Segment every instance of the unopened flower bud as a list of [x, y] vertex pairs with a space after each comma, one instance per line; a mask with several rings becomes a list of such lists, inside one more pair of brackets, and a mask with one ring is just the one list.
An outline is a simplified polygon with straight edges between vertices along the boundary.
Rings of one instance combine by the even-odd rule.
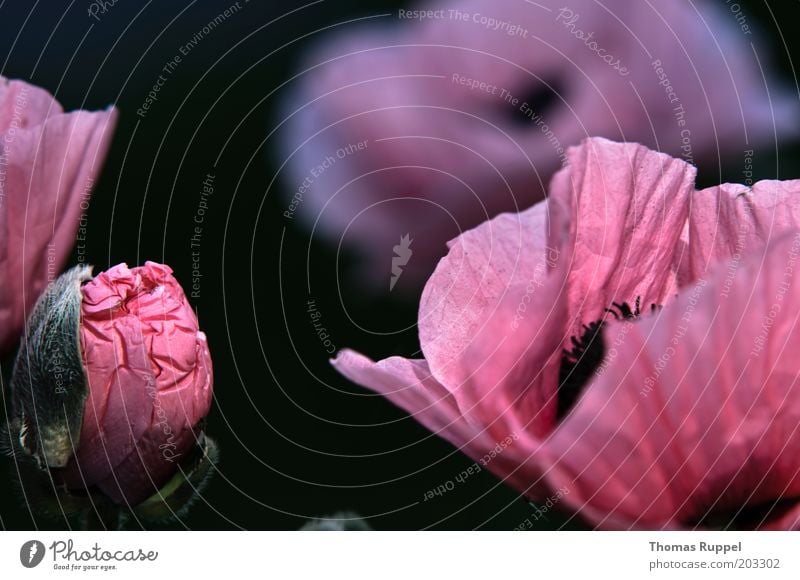
[[[207, 340], [170, 267], [150, 262], [132, 270], [122, 263], [92, 279], [90, 267], [76, 267], [57, 279], [39, 299], [29, 320], [11, 380], [14, 417], [11, 425], [18, 432], [19, 446], [69, 492], [99, 494], [118, 505], [134, 507], [161, 495], [165, 487], [173, 491], [181, 486], [174, 478], [187, 476], [217, 449], [202, 433], [202, 423], [211, 405], [213, 377]], [[198, 469], [205, 479], [208, 468]]]

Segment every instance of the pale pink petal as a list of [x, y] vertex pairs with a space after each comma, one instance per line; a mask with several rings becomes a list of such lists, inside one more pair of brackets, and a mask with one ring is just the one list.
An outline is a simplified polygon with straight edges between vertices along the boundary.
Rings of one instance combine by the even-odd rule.
[[675, 302], [637, 323], [613, 325], [606, 334], [606, 345], [614, 348], [613, 360], [587, 389], [582, 399], [546, 444], [547, 455], [554, 464], [548, 475], [551, 487], [570, 489], [565, 502], [599, 527], [623, 528], [732, 527], [797, 526], [797, 500], [800, 496], [800, 390], [795, 349], [800, 333], [800, 234], [792, 233], [771, 244], [765, 257], [755, 254], [737, 267], [730, 282], [727, 264], [718, 265], [707, 279], [684, 289]]
[[490, 470], [503, 480], [532, 497], [536, 497], [541, 491], [541, 471], [534, 460], [540, 441], [521, 427], [513, 411], [505, 414], [493, 426], [473, 421], [462, 413], [455, 399], [431, 374], [425, 361], [393, 357], [376, 363], [353, 351], [343, 350], [332, 363], [338, 371], [354, 382], [378, 392], [406, 411], [433, 433], [446, 439], [468, 456]]
[[[462, 365], [467, 349], [483, 326], [496, 314], [499, 306], [514, 288], [526, 285], [530, 281], [547, 282], [549, 275], [547, 243], [548, 229], [547, 203], [541, 203], [519, 214], [503, 214], [463, 234], [451, 242], [448, 254], [440, 262], [427, 283], [421, 299], [419, 314], [419, 330], [421, 347], [433, 373], [441, 383], [453, 390], [464, 378]], [[548, 313], [533, 311], [527, 316], [532, 326], [540, 326]], [[556, 247], [551, 250], [552, 260], [557, 260], [560, 249]]]
[[388, 397], [433, 432], [439, 434], [477, 460], [489, 455], [492, 471], [533, 497], [538, 493], [539, 473], [535, 456], [540, 440], [555, 424], [556, 392], [565, 316], [563, 269], [559, 267], [559, 247], [546, 247], [549, 237], [561, 244], [569, 231], [561, 212], [548, 216], [548, 203], [542, 203], [521, 214], [504, 214], [453, 240], [448, 256], [442, 260], [426, 287], [420, 310], [420, 337], [425, 361], [411, 361], [396, 357], [376, 363], [350, 351], [343, 351], [333, 364], [343, 375]]
[[459, 448], [475, 445], [479, 446], [484, 437], [479, 426], [470, 425], [465, 420], [455, 399], [446, 388], [439, 384], [430, 372], [426, 361], [395, 357], [375, 362], [356, 352], [345, 349], [340, 352], [332, 362], [333, 366], [342, 374], [353, 382], [369, 388], [385, 396], [396, 405], [406, 411], [433, 433], [445, 438]]
[[[41, 91], [32, 88], [27, 120], [44, 122], [39, 125], [8, 129], [0, 145], [0, 267], [4, 283], [0, 289], [0, 351], [7, 349], [18, 337], [27, 313], [46, 285], [59, 274], [75, 243], [75, 236], [81, 214], [88, 206], [89, 197], [104, 161], [116, 121], [116, 110], [93, 113], [83, 111], [67, 114], [57, 114], [60, 110], [55, 103], [51, 111]], [[19, 85], [13, 84], [5, 89], [11, 94], [20, 92]], [[48, 109], [37, 113], [34, 106]]]
[[[464, 413], [487, 426], [504, 413], [522, 409], [532, 411], [527, 428], [540, 435], [552, 428], [553, 412], [543, 406], [555, 404], [554, 355], [560, 355], [560, 345], [564, 338], [564, 291], [560, 244], [567, 226], [560, 219], [550, 220], [548, 203], [541, 203], [520, 214], [503, 214], [464, 234], [452, 242], [450, 250], [427, 283], [420, 305], [419, 326], [421, 348], [433, 374], [455, 397]], [[548, 237], [553, 237], [554, 243], [548, 247]]]
[[565, 338], [566, 305], [563, 298], [565, 291], [558, 279], [552, 279], [539, 288], [537, 280], [525, 288], [516, 288], [496, 309], [492, 317], [478, 330], [460, 364], [460, 382], [455, 392], [466, 416], [486, 427], [497, 438], [512, 433], [527, 433], [537, 438], [546, 436], [555, 427], [558, 400], [557, 393], [562, 352], [560, 347]]
[[16, 131], [32, 128], [42, 123], [49, 117], [61, 114], [63, 111], [61, 106], [46, 90], [18, 80], [10, 80], [0, 75], [0, 134], [7, 136], [13, 140]]
[[702, 276], [710, 266], [721, 261], [740, 262], [745, 255], [762, 252], [767, 242], [800, 226], [800, 181], [782, 181], [769, 180], [758, 182], [751, 187], [735, 184], [725, 184], [696, 192], [693, 198], [689, 221], [690, 253], [687, 262], [689, 269], [688, 275], [692, 279]]
[[634, 144], [622, 144], [594, 138], [569, 151], [570, 165], [555, 176], [549, 193], [560, 204], [570, 209], [571, 240], [565, 247], [573, 253], [564, 257], [571, 267], [567, 280], [571, 335], [578, 336], [582, 325], [602, 317], [612, 303], [627, 303], [632, 307], [638, 298], [644, 310], [662, 304], [676, 292], [677, 276], [673, 266], [687, 217], [696, 173], [694, 167], [682, 161]]

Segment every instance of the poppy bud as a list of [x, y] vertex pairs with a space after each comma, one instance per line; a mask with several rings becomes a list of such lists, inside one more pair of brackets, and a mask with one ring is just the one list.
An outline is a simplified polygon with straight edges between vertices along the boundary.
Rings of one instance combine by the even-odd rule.
[[54, 281], [39, 299], [29, 319], [11, 379], [13, 407], [12, 433], [18, 434], [18, 449], [35, 459], [39, 467], [48, 472], [62, 491], [72, 494], [102, 497], [119, 506], [145, 505], [151, 513], [153, 496], [166, 500], [194, 472], [207, 476], [209, 455], [216, 449], [201, 429], [211, 404], [213, 377], [210, 355], [205, 334], [199, 330], [197, 319], [170, 267], [147, 261], [146, 266], [130, 269], [123, 263], [93, 278], [89, 267], [78, 266]]

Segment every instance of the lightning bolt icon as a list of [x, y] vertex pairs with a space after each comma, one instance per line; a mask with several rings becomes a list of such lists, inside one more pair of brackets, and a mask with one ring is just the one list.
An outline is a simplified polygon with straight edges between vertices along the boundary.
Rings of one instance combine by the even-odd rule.
[[403, 267], [407, 265], [414, 252], [409, 248], [414, 239], [410, 239], [410, 234], [402, 236], [399, 244], [394, 246], [393, 249], [395, 255], [392, 259], [392, 264], [390, 284], [390, 292], [392, 291], [403, 272]]
[[29, 555], [29, 563], [32, 563], [34, 558], [38, 551], [38, 544], [34, 542], [35, 543], [31, 544]]

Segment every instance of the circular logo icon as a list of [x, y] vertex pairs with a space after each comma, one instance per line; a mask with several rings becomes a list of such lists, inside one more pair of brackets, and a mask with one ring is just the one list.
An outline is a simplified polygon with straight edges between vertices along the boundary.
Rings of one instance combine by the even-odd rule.
[[36, 540], [30, 540], [23, 544], [20, 550], [20, 560], [22, 565], [27, 568], [33, 568], [40, 564], [44, 558], [46, 549], [43, 543]]

